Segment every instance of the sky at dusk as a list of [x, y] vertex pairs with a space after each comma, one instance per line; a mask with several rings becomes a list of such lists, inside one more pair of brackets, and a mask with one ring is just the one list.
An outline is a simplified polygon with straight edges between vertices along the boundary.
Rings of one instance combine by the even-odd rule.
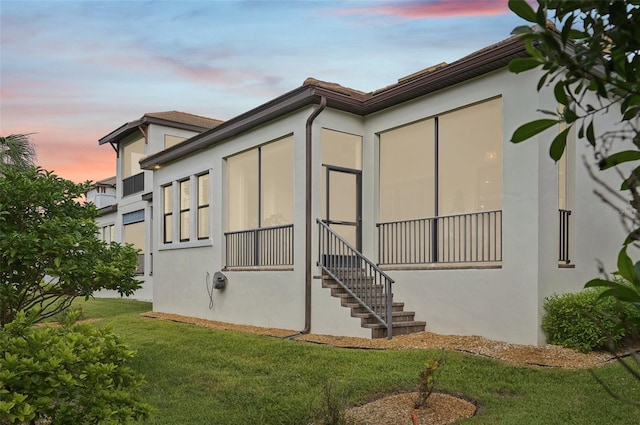
[[368, 92], [394, 83], [400, 78], [441, 62], [450, 62], [509, 36], [512, 29], [524, 23], [507, 8], [507, 0], [426, 0], [422, 1], [328, 0], [263, 1], [219, 0], [181, 1], [174, 0], [84, 1], [56, 0], [0, 0], [0, 135], [31, 132], [37, 148], [38, 165], [72, 181], [98, 180], [115, 175], [115, 153], [109, 145], [98, 146], [98, 140], [123, 124], [140, 118], [144, 113], [176, 110], [223, 120], [227, 120], [302, 85], [307, 76]]

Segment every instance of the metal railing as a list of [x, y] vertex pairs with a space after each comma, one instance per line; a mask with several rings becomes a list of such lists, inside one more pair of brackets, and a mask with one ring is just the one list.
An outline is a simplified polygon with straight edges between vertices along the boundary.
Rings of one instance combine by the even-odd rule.
[[293, 265], [294, 252], [293, 247], [293, 224], [230, 232], [225, 232], [226, 246], [226, 267], [267, 266]]
[[122, 197], [126, 196], [143, 191], [144, 189], [144, 172], [142, 172], [124, 179], [123, 180], [123, 189], [122, 187], [123, 192]]
[[502, 261], [502, 210], [471, 213], [382, 223], [378, 223], [379, 251], [378, 256], [380, 264], [393, 265], [443, 263], [498, 262]]
[[569, 247], [569, 241], [570, 219], [571, 211], [569, 210], [559, 209], [559, 254], [558, 261], [566, 264], [570, 264]]
[[145, 255], [144, 253], [140, 253], [138, 254], [137, 255], [137, 265], [135, 273], [137, 275], [144, 275], [145, 265]]
[[317, 220], [319, 227], [319, 255], [318, 266], [334, 280], [378, 321], [386, 327], [388, 340], [392, 338], [392, 308], [393, 302], [392, 285], [394, 281], [361, 253], [340, 236], [321, 220]]

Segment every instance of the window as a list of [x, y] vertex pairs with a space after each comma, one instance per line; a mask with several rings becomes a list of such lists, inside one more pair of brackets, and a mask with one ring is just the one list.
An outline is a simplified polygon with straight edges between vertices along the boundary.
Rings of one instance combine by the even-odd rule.
[[173, 215], [172, 211], [173, 197], [173, 185], [168, 185], [163, 187], [163, 243], [171, 243], [173, 240], [172, 232], [173, 234]]
[[293, 153], [294, 147], [292, 135], [284, 138], [227, 158], [227, 227], [229, 231], [225, 233], [226, 243], [226, 267], [245, 266], [272, 266], [293, 264], [293, 208], [294, 176]]
[[[571, 229], [571, 216], [572, 212], [569, 207], [568, 159], [570, 146], [568, 143], [561, 157], [557, 162], [558, 172], [558, 200], [559, 222], [559, 263], [568, 265], [571, 261], [570, 257], [571, 239], [572, 232]], [[566, 123], [561, 123], [559, 130], [561, 133], [566, 127]]]
[[112, 244], [110, 243], [115, 242], [115, 227], [112, 223], [111, 225], [108, 225], [101, 227], [99, 235], [99, 239], [107, 243], [108, 244]]
[[145, 148], [145, 142], [144, 138], [139, 138], [123, 146], [123, 162], [122, 177], [125, 178], [133, 176], [142, 172], [139, 162], [144, 156]]
[[[209, 173], [193, 175], [188, 178], [171, 183], [162, 187], [163, 243], [184, 242], [209, 239], [210, 235], [210, 196]], [[174, 239], [174, 228], [176, 233]]]
[[122, 215], [123, 225], [123, 242], [131, 244], [137, 249], [141, 251], [138, 255], [138, 267], [136, 273], [139, 274], [144, 274], [144, 261], [145, 239], [145, 210], [139, 210]]
[[380, 137], [380, 204], [379, 219], [384, 222], [426, 217], [431, 217], [435, 215], [435, 119], [429, 119], [383, 133]]
[[293, 137], [290, 136], [234, 156], [227, 159], [228, 183], [227, 205], [228, 211], [228, 229], [234, 231], [289, 224], [293, 222]]
[[197, 209], [197, 235], [198, 239], [206, 239], [210, 236], [209, 221], [209, 206], [210, 202], [209, 185], [209, 174], [204, 174], [197, 177], [198, 196]]
[[164, 137], [164, 148], [166, 149], [180, 143], [187, 139], [184, 137], [180, 137], [166, 134]]
[[438, 215], [447, 215], [471, 212], [497, 210], [502, 208], [502, 103], [500, 98], [477, 104], [438, 116]]
[[180, 201], [180, 228], [180, 241], [188, 241], [190, 237], [190, 180], [184, 180], [179, 183]]
[[145, 139], [141, 137], [123, 146], [122, 161], [123, 196], [127, 196], [144, 190], [144, 174], [140, 167], [139, 162], [144, 156], [145, 152]]
[[445, 263], [502, 261], [501, 235], [502, 229], [502, 99], [495, 98], [384, 132], [379, 135], [380, 160], [379, 183], [379, 221], [378, 226], [380, 243], [379, 262], [383, 264], [410, 264], [440, 262]]

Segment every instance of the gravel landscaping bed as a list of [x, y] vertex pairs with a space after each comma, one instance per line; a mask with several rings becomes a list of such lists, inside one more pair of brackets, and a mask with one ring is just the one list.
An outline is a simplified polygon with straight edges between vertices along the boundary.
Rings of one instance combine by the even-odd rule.
[[571, 349], [553, 345], [544, 345], [538, 346], [514, 344], [491, 340], [478, 336], [467, 336], [443, 335], [427, 332], [395, 336], [391, 341], [385, 338], [377, 339], [372, 339], [309, 334], [301, 335], [295, 330], [291, 330], [231, 324], [165, 313], [147, 312], [141, 316], [174, 321], [225, 330], [231, 330], [282, 338], [289, 337], [296, 340], [348, 348], [383, 349], [442, 349], [463, 352], [504, 361], [511, 364], [536, 366], [569, 368], [573, 369], [594, 367], [608, 363], [614, 360], [613, 356], [607, 352], [599, 352], [581, 353]]

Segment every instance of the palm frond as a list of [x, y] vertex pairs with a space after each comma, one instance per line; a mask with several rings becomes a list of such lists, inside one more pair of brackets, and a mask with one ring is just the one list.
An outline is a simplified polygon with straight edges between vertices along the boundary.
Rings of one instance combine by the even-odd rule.
[[35, 165], [36, 155], [35, 145], [31, 138], [31, 134], [12, 134], [6, 137], [0, 136], [0, 166], [10, 166], [18, 168], [27, 168]]

